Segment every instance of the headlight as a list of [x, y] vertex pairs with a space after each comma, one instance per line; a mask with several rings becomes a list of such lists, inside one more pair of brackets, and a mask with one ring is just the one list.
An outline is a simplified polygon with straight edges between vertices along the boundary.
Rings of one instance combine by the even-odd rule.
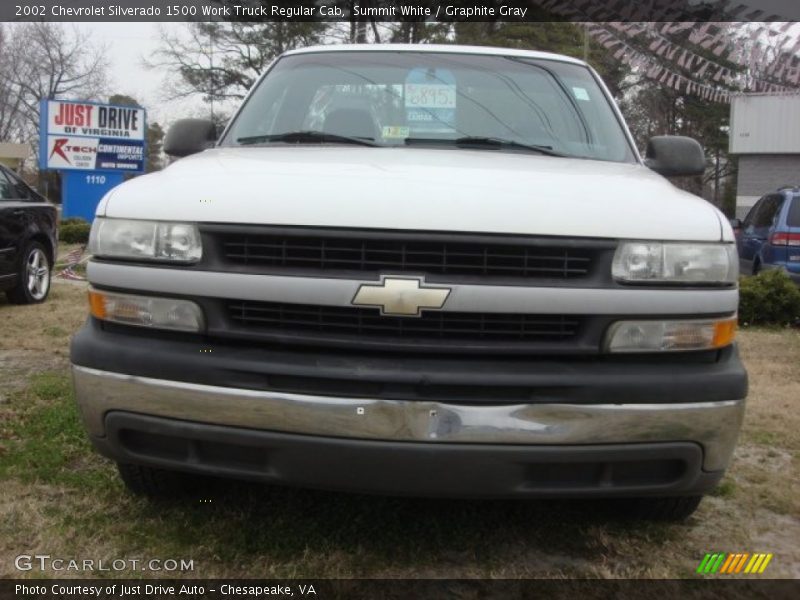
[[737, 321], [735, 317], [722, 319], [692, 320], [658, 320], [624, 321], [613, 324], [607, 335], [605, 347], [608, 352], [617, 353], [686, 351], [717, 349], [730, 345], [734, 341]]
[[180, 223], [145, 220], [115, 219], [97, 217], [94, 222], [91, 230], [89, 246], [90, 253], [100, 257], [168, 261], [190, 263], [199, 261], [202, 255], [202, 245], [197, 225], [190, 223]]
[[91, 314], [97, 319], [135, 326], [194, 332], [200, 332], [204, 326], [202, 311], [198, 305], [191, 301], [169, 298], [143, 296], [102, 291], [89, 289], [89, 299]]
[[738, 277], [738, 259], [735, 244], [652, 242], [622, 242], [617, 249], [612, 264], [612, 275], [616, 280], [633, 283], [688, 283], [711, 284], [734, 284]]

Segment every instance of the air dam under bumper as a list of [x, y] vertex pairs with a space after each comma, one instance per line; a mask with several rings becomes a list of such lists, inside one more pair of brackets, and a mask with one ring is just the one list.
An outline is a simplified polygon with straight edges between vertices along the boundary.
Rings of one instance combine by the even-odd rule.
[[719, 481], [734, 449], [744, 410], [744, 400], [666, 404], [574, 404], [458, 405], [435, 402], [313, 396], [212, 386], [126, 375], [73, 365], [76, 399], [96, 449], [115, 460], [221, 476], [352, 491], [456, 497], [538, 497], [668, 495], [703, 493]]

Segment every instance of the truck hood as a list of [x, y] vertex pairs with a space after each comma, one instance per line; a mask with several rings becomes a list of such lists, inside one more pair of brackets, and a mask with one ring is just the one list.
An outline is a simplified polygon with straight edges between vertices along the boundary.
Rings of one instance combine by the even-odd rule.
[[277, 145], [273, 147], [216, 148], [178, 161], [162, 171], [134, 179], [114, 189], [98, 208], [98, 214], [113, 217], [206, 222], [497, 233], [608, 238], [719, 241], [723, 231], [720, 214], [709, 202], [682, 191], [642, 165], [481, 150]]

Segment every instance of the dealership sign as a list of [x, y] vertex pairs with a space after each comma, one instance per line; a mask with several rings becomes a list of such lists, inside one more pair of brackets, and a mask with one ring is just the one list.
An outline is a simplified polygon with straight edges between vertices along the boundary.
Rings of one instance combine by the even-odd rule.
[[144, 173], [146, 145], [146, 111], [140, 107], [107, 105], [88, 102], [53, 100], [42, 100], [40, 104], [40, 133], [39, 164], [41, 170], [57, 170], [61, 172], [62, 217], [79, 217], [92, 222], [100, 200], [114, 187], [122, 183], [125, 173]]
[[145, 110], [139, 107], [104, 105], [94, 103], [56, 100], [43, 100], [41, 104], [40, 169], [96, 171], [110, 171], [139, 173], [144, 171], [146, 119]]

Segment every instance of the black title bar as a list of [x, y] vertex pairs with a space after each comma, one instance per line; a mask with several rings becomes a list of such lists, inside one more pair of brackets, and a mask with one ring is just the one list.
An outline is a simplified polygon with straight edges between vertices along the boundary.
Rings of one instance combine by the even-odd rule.
[[576, 22], [645, 21], [739, 22], [744, 21], [772, 22], [779, 21], [800, 21], [800, 3], [795, 0], [456, 0], [40, 0], [1, 0], [0, 5], [0, 21], [102, 22], [147, 21], [175, 22], [190, 21], [320, 21], [329, 22], [367, 21], [384, 22], [407, 21], [449, 22], [462, 21], [500, 21], [541, 22], [567, 20]]
[[650, 597], [696, 599], [795, 600], [800, 594], [800, 580], [739, 579], [708, 577], [700, 579], [678, 580], [576, 580], [396, 579], [273, 579], [269, 580], [247, 579], [157, 579], [147, 580], [93, 579], [46, 579], [0, 580], [0, 600], [273, 600], [283, 598], [298, 600], [366, 599], [375, 600], [415, 600], [455, 598], [512, 600], [520, 598], [545, 599], [646, 598]]

